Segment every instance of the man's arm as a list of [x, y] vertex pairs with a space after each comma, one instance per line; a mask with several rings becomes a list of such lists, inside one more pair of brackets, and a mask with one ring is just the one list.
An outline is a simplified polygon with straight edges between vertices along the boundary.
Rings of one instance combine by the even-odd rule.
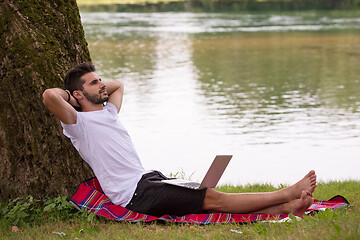
[[67, 124], [75, 124], [77, 119], [77, 113], [73, 106], [78, 106], [78, 105], [75, 98], [74, 97], [70, 95], [70, 99], [68, 103], [69, 96], [68, 92], [62, 89], [58, 88], [51, 88], [46, 90], [45, 90], [43, 94], [43, 102], [46, 107], [58, 118], [64, 123]]
[[124, 88], [123, 84], [121, 82], [117, 81], [113, 81], [111, 82], [106, 82], [106, 90], [109, 96], [109, 98], [108, 102], [112, 103], [116, 108], [119, 113], [122, 103]]

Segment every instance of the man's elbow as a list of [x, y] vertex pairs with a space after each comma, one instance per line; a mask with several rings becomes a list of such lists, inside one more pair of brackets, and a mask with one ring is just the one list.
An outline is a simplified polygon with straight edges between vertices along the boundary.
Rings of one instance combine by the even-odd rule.
[[51, 98], [52, 100], [55, 96], [55, 94], [53, 90], [51, 89], [46, 89], [43, 93], [42, 98], [43, 96], [43, 103], [47, 108], [48, 106], [51, 101]]
[[124, 90], [124, 85], [119, 81], [114, 81], [114, 82], [116, 85], [115, 84], [116, 88], [115, 86], [115, 91], [119, 91], [123, 92]]
[[117, 87], [119, 89], [123, 90], [124, 88], [123, 82], [122, 84], [120, 81], [116, 81]]

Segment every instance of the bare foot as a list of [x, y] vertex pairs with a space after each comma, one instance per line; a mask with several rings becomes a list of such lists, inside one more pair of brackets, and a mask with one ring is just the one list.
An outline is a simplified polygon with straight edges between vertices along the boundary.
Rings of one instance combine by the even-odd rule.
[[302, 195], [302, 190], [308, 191], [312, 194], [314, 192], [316, 185], [316, 175], [314, 170], [312, 170], [306, 175], [305, 175], [303, 179], [302, 179], [294, 185], [298, 188], [299, 191], [301, 188], [301, 193]]
[[300, 197], [296, 199], [294, 199], [288, 202], [268, 207], [269, 208], [262, 209], [254, 212], [254, 213], [271, 214], [287, 214], [292, 213], [295, 215], [299, 216], [303, 216], [303, 215], [313, 202], [314, 201], [311, 192], [303, 190]]
[[309, 193], [311, 197], [315, 189], [317, 184], [316, 179], [316, 175], [314, 170], [312, 170], [307, 174], [299, 181], [293, 185], [283, 189], [283, 190], [287, 196], [288, 201], [301, 198], [303, 190]]
[[290, 212], [298, 216], [303, 216], [306, 210], [310, 207], [314, 200], [313, 201], [312, 193], [311, 193], [307, 191], [302, 191], [301, 197], [290, 202], [289, 203], [290, 208]]

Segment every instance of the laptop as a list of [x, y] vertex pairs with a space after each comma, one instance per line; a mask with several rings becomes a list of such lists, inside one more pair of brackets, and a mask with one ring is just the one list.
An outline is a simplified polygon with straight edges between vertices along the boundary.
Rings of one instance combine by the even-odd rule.
[[194, 182], [181, 179], [176, 179], [162, 180], [162, 182], [169, 184], [195, 189], [212, 188], [216, 187], [217, 184], [226, 168], [232, 157], [232, 155], [217, 155], [213, 161], [211, 165], [201, 183]]

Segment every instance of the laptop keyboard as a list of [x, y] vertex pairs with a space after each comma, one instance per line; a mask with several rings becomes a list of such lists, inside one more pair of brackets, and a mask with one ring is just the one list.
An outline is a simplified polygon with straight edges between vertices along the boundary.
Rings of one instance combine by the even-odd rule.
[[196, 189], [199, 188], [200, 184], [196, 182], [185, 182], [183, 183], [179, 183], [179, 185], [184, 186], [190, 188]]

